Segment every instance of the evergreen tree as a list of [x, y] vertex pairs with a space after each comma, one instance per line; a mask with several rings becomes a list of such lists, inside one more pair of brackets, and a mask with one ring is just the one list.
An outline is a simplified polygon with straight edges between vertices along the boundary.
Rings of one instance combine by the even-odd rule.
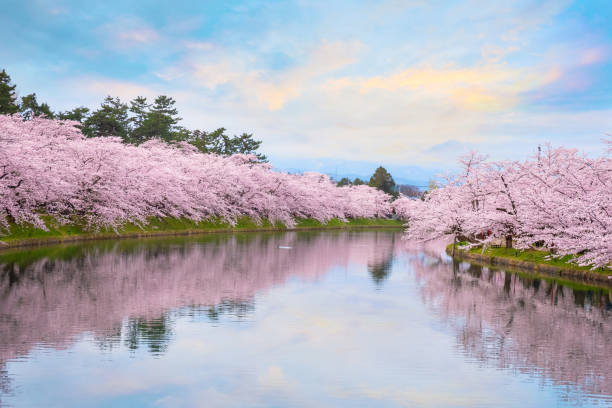
[[130, 133], [130, 140], [132, 143], [139, 144], [147, 140], [148, 140], [145, 129], [143, 125], [148, 116], [151, 105], [147, 101], [145, 97], [139, 96], [131, 101], [129, 110], [133, 115], [130, 119], [132, 129]]
[[13, 114], [19, 112], [19, 107], [16, 102], [17, 98], [15, 92], [16, 85], [11, 84], [11, 79], [4, 69], [0, 73], [0, 114]]
[[229, 142], [225, 145], [230, 147], [228, 148], [226, 147], [227, 152], [225, 154], [227, 155], [240, 153], [243, 154], [248, 154], [255, 155], [260, 162], [265, 162], [267, 159], [265, 155], [256, 152], [259, 148], [262, 142], [254, 139], [252, 134], [243, 133], [240, 135], [229, 138]]
[[362, 185], [367, 184], [364, 181], [359, 178], [355, 178], [352, 183], [354, 185]]
[[231, 137], [225, 134], [226, 128], [219, 128], [211, 132], [196, 130], [190, 133], [188, 141], [202, 152], [207, 153], [212, 153], [221, 155], [244, 154], [251, 154], [256, 156], [259, 162], [263, 162], [267, 161], [266, 156], [256, 151], [260, 146], [262, 142], [254, 139], [252, 134], [243, 133], [239, 136], [235, 136]]
[[128, 140], [129, 133], [128, 106], [120, 101], [118, 97], [114, 98], [108, 95], [104, 100], [99, 109], [95, 111], [84, 121], [84, 125], [82, 130], [85, 135], [89, 137], [112, 136], [121, 137], [124, 141]]
[[176, 101], [172, 98], [164, 95], [159, 95], [155, 100], [152, 106], [147, 106], [145, 98], [137, 98], [132, 106], [134, 110], [136, 123], [141, 120], [140, 125], [134, 128], [132, 132], [132, 138], [135, 143], [140, 143], [155, 138], [159, 138], [168, 142], [178, 140], [183, 133], [182, 128], [177, 125], [181, 118], [177, 116], [178, 112], [174, 106]]
[[342, 177], [344, 178], [340, 179], [338, 183], [336, 184], [338, 188], [339, 187], [347, 186], [351, 185], [351, 181], [346, 177]]
[[82, 123], [87, 119], [90, 111], [88, 108], [81, 106], [69, 111], [61, 112], [57, 113], [57, 118], [61, 120], [71, 120], [76, 121]]
[[30, 120], [34, 117], [41, 116], [52, 119], [56, 116], [54, 114], [51, 110], [47, 103], [38, 104], [37, 98], [35, 93], [32, 93], [21, 98], [20, 111], [24, 120]]
[[395, 183], [391, 175], [384, 167], [379, 166], [371, 177], [369, 182], [369, 186], [374, 187], [390, 195], [397, 196], [396, 187]]

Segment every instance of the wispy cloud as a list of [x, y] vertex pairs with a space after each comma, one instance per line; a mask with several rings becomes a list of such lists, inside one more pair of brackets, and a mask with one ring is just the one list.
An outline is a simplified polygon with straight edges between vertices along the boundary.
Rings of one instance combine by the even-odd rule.
[[109, 47], [124, 52], [131, 52], [140, 47], [151, 46], [159, 42], [162, 37], [159, 32], [140, 18], [130, 17], [120, 17], [109, 23], [102, 25], [99, 30], [103, 40]]
[[208, 43], [186, 44], [189, 51], [184, 60], [179, 65], [169, 67], [165, 72], [158, 74], [162, 79], [170, 80], [180, 77], [190, 86], [214, 89], [223, 85], [229, 85], [248, 105], [261, 104], [271, 111], [278, 111], [289, 101], [300, 97], [307, 88], [317, 85], [315, 81], [358, 61], [358, 56], [366, 47], [359, 42], [329, 42], [325, 41], [311, 48], [301, 63], [283, 71], [274, 71], [250, 67], [248, 55], [233, 55], [227, 50], [218, 48]]

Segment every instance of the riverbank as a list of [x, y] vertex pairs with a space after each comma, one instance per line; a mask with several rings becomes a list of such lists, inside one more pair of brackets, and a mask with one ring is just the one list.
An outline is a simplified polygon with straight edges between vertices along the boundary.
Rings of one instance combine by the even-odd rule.
[[[540, 273], [556, 277], [563, 277], [582, 280], [589, 282], [596, 282], [612, 284], [612, 270], [603, 268], [592, 269], [587, 266], [580, 266], [566, 263], [570, 258], [569, 256], [553, 259], [545, 259], [550, 254], [544, 251], [511, 249], [503, 248], [488, 248], [482, 253], [482, 248], [474, 248], [470, 250], [464, 250], [455, 247], [455, 259], [464, 260], [486, 266], [508, 267], [514, 269], [530, 272]], [[452, 251], [452, 244], [446, 247], [447, 254], [451, 255]]]
[[359, 218], [342, 221], [338, 219], [333, 219], [324, 224], [314, 219], [299, 219], [294, 227], [289, 228], [280, 222], [273, 224], [266, 220], [258, 223], [247, 217], [240, 217], [234, 226], [222, 220], [208, 220], [197, 222], [187, 219], [166, 218], [160, 219], [156, 218], [149, 220], [148, 224], [141, 227], [131, 223], [123, 225], [116, 231], [105, 229], [95, 232], [87, 231], [83, 226], [76, 224], [60, 225], [47, 217], [45, 221], [49, 231], [29, 226], [11, 225], [10, 233], [0, 237], [0, 249], [94, 240], [164, 236], [192, 235], [214, 233], [307, 230], [330, 229], [387, 228], [402, 228], [403, 222], [398, 220], [390, 219], [377, 219]]

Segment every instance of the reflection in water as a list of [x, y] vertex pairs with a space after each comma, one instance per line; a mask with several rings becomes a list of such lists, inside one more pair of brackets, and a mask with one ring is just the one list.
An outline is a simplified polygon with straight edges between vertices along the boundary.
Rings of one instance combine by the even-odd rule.
[[[612, 327], [610, 293], [609, 289], [586, 286], [578, 283], [562, 282], [551, 279], [490, 269], [463, 262], [444, 261], [436, 256], [415, 258], [413, 265], [416, 276], [422, 286], [421, 295], [425, 303], [453, 327], [456, 333], [458, 346], [465, 355], [491, 365], [549, 379], [560, 385], [578, 385], [588, 393], [612, 395], [612, 369], [608, 359], [612, 352]], [[577, 399], [580, 403], [580, 395], [567, 395], [571, 399]]]
[[373, 280], [377, 285], [381, 285], [388, 277], [391, 271], [392, 263], [393, 259], [391, 256], [386, 259], [376, 262], [368, 263], [368, 270]]
[[155, 354], [163, 353], [171, 336], [172, 326], [167, 313], [168, 309], [186, 306], [205, 312], [213, 321], [225, 312], [243, 318], [254, 309], [252, 297], [255, 293], [286, 281], [290, 276], [313, 280], [334, 265], [345, 265], [349, 262], [367, 262], [382, 253], [391, 258], [395, 241], [392, 233], [378, 232], [373, 236], [345, 233], [318, 234], [305, 232], [278, 234], [241, 234], [208, 236], [189, 241], [178, 239], [107, 242], [78, 246], [56, 247], [9, 253], [0, 256], [0, 267], [4, 271], [0, 277], [0, 362], [25, 354], [37, 344], [58, 348], [68, 347], [76, 335], [84, 331], [91, 331], [101, 340], [112, 342], [123, 338], [130, 349], [137, 349], [142, 342]]
[[[130, 319], [125, 327], [126, 345], [130, 350], [134, 350], [138, 349], [140, 343], [143, 342], [148, 345], [149, 350], [153, 355], [158, 355], [166, 351], [169, 342], [171, 338], [172, 328], [172, 324], [167, 314], [163, 314], [161, 317], [152, 319], [136, 318]], [[118, 333], [119, 337], [122, 334]]]
[[379, 252], [375, 253], [373, 258], [368, 261], [367, 266], [368, 270], [373, 281], [379, 286], [381, 286], [391, 273], [394, 257], [395, 235], [391, 235], [391, 245], [383, 245], [379, 247]]
[[[45, 358], [37, 357], [39, 349], [58, 359], [49, 365], [88, 366], [87, 375], [60, 371], [70, 388], [75, 379], [93, 376], [100, 387], [81, 386], [85, 395], [78, 403], [104, 407], [94, 396], [113, 395], [107, 404], [182, 406], [176, 398], [196, 395], [182, 405], [191, 406], [198, 402], [234, 406], [254, 405], [355, 406], [495, 406], [612, 404], [612, 370], [606, 359], [612, 352], [612, 307], [609, 289], [493, 270], [451, 260], [436, 250], [406, 248], [397, 233], [383, 231], [220, 235], [186, 238], [105, 242], [0, 253], [0, 393], [13, 402], [53, 388], [54, 380], [43, 376]], [[161, 394], [153, 399], [120, 400], [128, 395], [141, 397], [150, 387]], [[532, 389], [523, 378], [538, 380], [540, 388]], [[122, 352], [135, 364], [128, 370]], [[29, 361], [33, 367], [15, 375]], [[95, 354], [106, 353], [110, 363]], [[180, 387], [172, 394], [168, 386]]]

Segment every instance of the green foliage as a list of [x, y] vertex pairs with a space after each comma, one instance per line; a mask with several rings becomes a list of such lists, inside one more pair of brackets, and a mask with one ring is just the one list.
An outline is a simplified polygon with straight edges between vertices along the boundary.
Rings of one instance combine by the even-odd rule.
[[[147, 101], [146, 97], [138, 96], [130, 102], [129, 110], [133, 115], [130, 119], [131, 124], [134, 129], [138, 129], [143, 126], [143, 124], [147, 117], [148, 112], [151, 106]], [[133, 131], [132, 134], [132, 138], [134, 141], [135, 136]]]
[[16, 102], [17, 98], [15, 92], [16, 85], [11, 83], [11, 79], [4, 69], [0, 73], [0, 114], [13, 114], [19, 112], [19, 107]]
[[257, 152], [261, 144], [261, 141], [255, 140], [252, 134], [243, 133], [239, 136], [235, 136], [231, 137], [225, 134], [226, 128], [219, 128], [214, 131], [210, 132], [195, 130], [188, 135], [187, 141], [203, 153], [213, 153], [221, 155], [244, 154], [251, 154], [256, 156], [260, 162], [266, 162], [266, 156]]
[[339, 187], [348, 186], [352, 184], [350, 180], [346, 177], [344, 177], [336, 184], [338, 188]]
[[384, 192], [393, 196], [397, 196], [396, 185], [391, 175], [384, 167], [379, 166], [371, 177], [369, 182], [369, 186], [374, 187]]
[[348, 186], [352, 185], [356, 186], [358, 185], [362, 185], [366, 184], [364, 181], [359, 178], [355, 178], [352, 182], [348, 177], [343, 177], [337, 184], [338, 187]]
[[43, 116], [47, 118], [53, 119], [55, 115], [54, 114], [46, 103], [39, 104], [36, 97], [36, 93], [32, 93], [21, 98], [20, 110], [22, 117], [26, 120], [30, 120], [34, 117], [39, 116]]
[[64, 120], [69, 120], [76, 121], [82, 123], [87, 119], [90, 111], [88, 108], [81, 106], [65, 112], [60, 112], [56, 115], [57, 119]]
[[181, 129], [177, 125], [181, 118], [177, 116], [179, 111], [174, 106], [176, 102], [174, 99], [165, 95], [161, 95], [157, 97], [152, 105], [147, 104], [145, 97], [139, 97], [132, 101], [130, 110], [135, 114], [133, 119], [136, 126], [131, 133], [130, 141], [137, 144], [155, 138], [159, 138], [167, 142], [175, 141], [181, 138], [177, 136]]
[[93, 137], [116, 136], [121, 137], [124, 141], [128, 141], [129, 129], [128, 106], [120, 101], [118, 97], [114, 98], [108, 95], [102, 103], [99, 109], [95, 111], [84, 121], [83, 132], [87, 137]]

